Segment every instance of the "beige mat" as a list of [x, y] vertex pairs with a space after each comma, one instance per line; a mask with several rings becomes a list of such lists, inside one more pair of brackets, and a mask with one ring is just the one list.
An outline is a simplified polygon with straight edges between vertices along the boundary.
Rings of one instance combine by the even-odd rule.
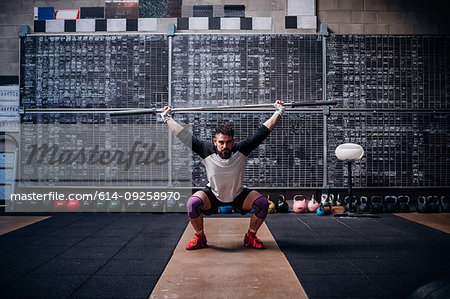
[[424, 214], [416, 212], [411, 213], [397, 213], [394, 215], [413, 221], [433, 228], [450, 234], [450, 213], [434, 213]]
[[50, 216], [0, 216], [0, 235], [2, 235], [14, 230], [18, 229], [37, 222], [41, 221], [45, 219], [50, 218]]
[[194, 235], [192, 227], [188, 225], [169, 262], [153, 291], [150, 298], [263, 298], [308, 298], [286, 258], [277, 245], [267, 226], [264, 224], [258, 232], [258, 237], [264, 242], [266, 249], [260, 250], [243, 247], [243, 241], [244, 235], [248, 228], [249, 218], [205, 218], [205, 230], [208, 241], [208, 248], [191, 251], [185, 250], [185, 246]]

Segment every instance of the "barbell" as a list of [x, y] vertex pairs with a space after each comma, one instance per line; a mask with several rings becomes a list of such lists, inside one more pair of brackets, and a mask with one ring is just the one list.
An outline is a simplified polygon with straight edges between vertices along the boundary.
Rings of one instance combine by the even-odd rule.
[[[33, 113], [106, 113], [115, 116], [146, 114], [157, 114], [162, 112], [162, 109], [150, 108], [121, 108], [123, 109], [117, 108], [29, 108], [19, 111], [20, 114]], [[215, 106], [193, 107], [172, 108], [172, 112], [185, 112], [208, 111], [242, 110], [265, 108], [273, 108], [275, 104], [249, 104], [245, 105], [237, 105]], [[308, 107], [321, 106], [336, 105], [338, 101], [316, 101], [314, 102], [296, 102], [284, 103], [283, 105], [287, 107]]]
[[[214, 106], [194, 107], [176, 108], [172, 108], [172, 112], [181, 112], [209, 111], [232, 110], [248, 109], [263, 108], [269, 108], [274, 107], [274, 104], [248, 104], [246, 105], [236, 105]], [[116, 116], [126, 115], [147, 114], [155, 114], [163, 112], [162, 110], [153, 108], [149, 108], [145, 109], [132, 109], [113, 111], [109, 114]], [[300, 107], [315, 106], [336, 105], [338, 101], [317, 101], [315, 102], [298, 102], [284, 103], [283, 105], [287, 107]]]

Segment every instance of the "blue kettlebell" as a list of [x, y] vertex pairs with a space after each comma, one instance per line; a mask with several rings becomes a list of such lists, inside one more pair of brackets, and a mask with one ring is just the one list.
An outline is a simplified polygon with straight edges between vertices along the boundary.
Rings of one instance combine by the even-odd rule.
[[325, 211], [322, 205], [316, 210], [316, 214], [319, 216], [323, 216], [325, 215]]
[[220, 206], [220, 212], [224, 214], [228, 214], [232, 213], [232, 206]]

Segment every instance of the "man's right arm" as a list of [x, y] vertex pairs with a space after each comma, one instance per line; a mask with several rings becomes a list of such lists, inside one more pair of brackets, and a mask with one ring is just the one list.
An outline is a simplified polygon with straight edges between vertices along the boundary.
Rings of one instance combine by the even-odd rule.
[[176, 122], [172, 117], [172, 111], [170, 107], [166, 106], [161, 114], [163, 120], [168, 126], [172, 133], [180, 139], [186, 146], [190, 148], [201, 157], [204, 158], [206, 157], [206, 153], [209, 152], [207, 144], [199, 140], [186, 130], [185, 130], [183, 126]]
[[161, 114], [160, 113], [162, 120], [163, 118], [164, 123], [166, 123], [173, 134], [176, 136], [183, 130], [183, 126], [182, 126], [175, 121], [172, 117], [172, 110], [169, 106], [165, 106], [162, 110], [163, 110]]

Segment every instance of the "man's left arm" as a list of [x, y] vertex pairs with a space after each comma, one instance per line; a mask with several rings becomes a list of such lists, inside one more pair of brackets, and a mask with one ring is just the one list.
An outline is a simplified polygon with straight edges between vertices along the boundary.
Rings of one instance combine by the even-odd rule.
[[283, 114], [284, 114], [285, 108], [283, 105], [283, 102], [279, 100], [277, 100], [274, 105], [274, 106], [276, 109], [276, 111], [274, 113], [264, 124], [270, 131], [274, 131], [273, 130], [277, 124]]
[[258, 129], [252, 136], [248, 138], [243, 141], [238, 143], [238, 150], [247, 156], [258, 146], [267, 138], [270, 133], [275, 127], [284, 111], [285, 107], [283, 106], [283, 102], [277, 101], [274, 105], [277, 109], [275, 113], [262, 125]]

